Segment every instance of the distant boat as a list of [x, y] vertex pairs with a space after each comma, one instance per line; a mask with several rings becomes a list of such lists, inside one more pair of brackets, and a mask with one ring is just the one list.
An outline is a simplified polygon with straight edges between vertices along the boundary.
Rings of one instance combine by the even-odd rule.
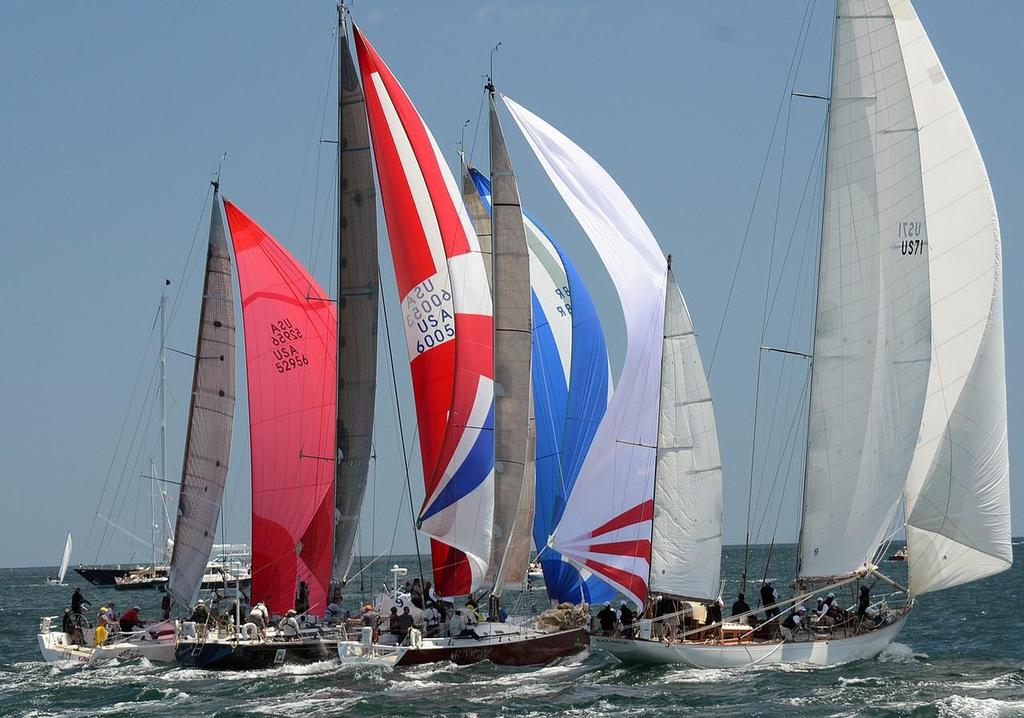
[[72, 551], [72, 534], [68, 533], [57, 577], [55, 578], [47, 577], [46, 581], [46, 585], [65, 586], [64, 580], [69, 564]]
[[906, 544], [894, 553], [887, 558], [888, 561], [906, 561], [908, 553], [908, 550]]

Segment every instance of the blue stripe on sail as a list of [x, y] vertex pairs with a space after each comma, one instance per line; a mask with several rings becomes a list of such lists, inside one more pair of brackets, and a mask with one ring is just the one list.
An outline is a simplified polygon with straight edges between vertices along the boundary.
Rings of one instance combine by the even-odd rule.
[[[572, 331], [569, 381], [567, 386], [562, 358], [548, 318], [537, 295], [533, 294], [532, 380], [537, 434], [535, 461], [536, 501], [533, 537], [539, 554], [549, 597], [558, 601], [597, 603], [612, 599], [616, 591], [595, 576], [583, 582], [578, 570], [553, 549], [546, 547], [547, 540], [560, 520], [569, 494], [576, 480], [608, 402], [608, 373], [607, 348], [597, 312], [586, 286], [562, 249], [530, 214], [526, 213], [531, 222], [541, 231], [557, 252], [567, 276], [572, 312]], [[473, 168], [469, 171], [483, 203], [490, 212], [491, 187], [489, 179]]]
[[425, 521], [465, 497], [483, 483], [494, 468], [493, 438], [494, 404], [492, 400], [487, 417], [482, 428], [478, 430], [477, 436], [467, 456], [451, 478], [431, 504], [420, 513], [419, 521]]

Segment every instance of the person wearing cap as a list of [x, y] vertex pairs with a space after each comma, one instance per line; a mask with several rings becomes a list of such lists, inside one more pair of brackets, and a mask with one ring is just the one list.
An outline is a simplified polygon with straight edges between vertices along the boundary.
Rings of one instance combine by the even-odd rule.
[[737, 600], [733, 603], [731, 611], [731, 616], [737, 616], [748, 613], [752, 610], [749, 605], [745, 600], [745, 594], [741, 591], [737, 596]]
[[94, 645], [98, 647], [102, 645], [106, 642], [108, 635], [108, 631], [106, 625], [106, 615], [109, 610], [105, 607], [101, 607], [98, 618], [98, 623], [94, 633]]
[[768, 578], [764, 581], [760, 591], [761, 604], [765, 607], [766, 619], [770, 620], [779, 614], [779, 608], [773, 605], [779, 602], [779, 595], [773, 584], [773, 579]]
[[71, 598], [71, 613], [81, 615], [83, 607], [90, 607], [91, 603], [87, 600], [85, 598], [81, 591], [81, 587], [76, 587]]
[[295, 609], [289, 609], [284, 617], [280, 621], [278, 626], [281, 633], [286, 639], [295, 640], [299, 639], [300, 635], [300, 629]]
[[635, 616], [632, 610], [625, 601], [620, 602], [619, 616], [619, 620], [622, 627], [622, 635], [630, 639], [633, 635], [633, 627]]
[[615, 629], [617, 618], [616, 612], [611, 607], [610, 602], [605, 602], [603, 608], [597, 615], [601, 631], [605, 635], [611, 635]]
[[142, 626], [140, 618], [140, 607], [134, 606], [120, 617], [119, 622], [120, 630], [125, 633], [133, 631]]

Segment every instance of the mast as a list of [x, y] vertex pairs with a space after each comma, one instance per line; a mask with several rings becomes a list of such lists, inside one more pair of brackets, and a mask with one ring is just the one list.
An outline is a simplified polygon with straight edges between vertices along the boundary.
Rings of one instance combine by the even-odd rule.
[[336, 452], [332, 583], [337, 587], [346, 581], [353, 560], [363, 499], [368, 478], [375, 410], [379, 276], [376, 222], [376, 196], [369, 145], [370, 141], [363, 93], [349, 47], [345, 5], [339, 2], [337, 23], [338, 43], [338, 128], [337, 158], [338, 168], [337, 199], [338, 211], [337, 244], [338, 308], [337, 313]]
[[[167, 302], [166, 291], [162, 291], [160, 305], [160, 381], [159, 385], [161, 418], [160, 429], [160, 473], [153, 481], [154, 488], [158, 488], [156, 478], [166, 481], [167, 475], [166, 441], [167, 429], [166, 406], [166, 306]], [[156, 563], [155, 541], [154, 540], [153, 560], [154, 568]], [[165, 287], [171, 284], [169, 280], [165, 279]], [[156, 523], [157, 517], [153, 516], [153, 522]], [[163, 531], [159, 534], [162, 538]]]

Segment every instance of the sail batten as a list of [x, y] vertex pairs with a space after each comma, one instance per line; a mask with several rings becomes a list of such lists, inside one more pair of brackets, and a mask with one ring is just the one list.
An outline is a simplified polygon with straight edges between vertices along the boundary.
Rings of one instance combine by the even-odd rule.
[[293, 607], [300, 581], [307, 584], [310, 612], [321, 617], [326, 609], [333, 565], [335, 497], [336, 357], [337, 310], [318, 283], [282, 245], [232, 203], [224, 202], [236, 256], [244, 322], [249, 409], [252, 487], [252, 602], [264, 601], [272, 613], [282, 614]]
[[347, 579], [354, 555], [361, 511], [371, 461], [375, 405], [379, 284], [376, 215], [376, 196], [364, 97], [343, 22], [339, 22], [339, 176], [338, 273], [339, 279], [337, 367], [337, 469], [335, 485], [335, 517], [333, 578], [341, 583]]
[[235, 326], [232, 264], [223, 224], [219, 194], [215, 190], [212, 205], [205, 272], [184, 455], [167, 589], [178, 606], [189, 607], [193, 604], [200, 588], [214, 542], [228, 472], [235, 402]]

